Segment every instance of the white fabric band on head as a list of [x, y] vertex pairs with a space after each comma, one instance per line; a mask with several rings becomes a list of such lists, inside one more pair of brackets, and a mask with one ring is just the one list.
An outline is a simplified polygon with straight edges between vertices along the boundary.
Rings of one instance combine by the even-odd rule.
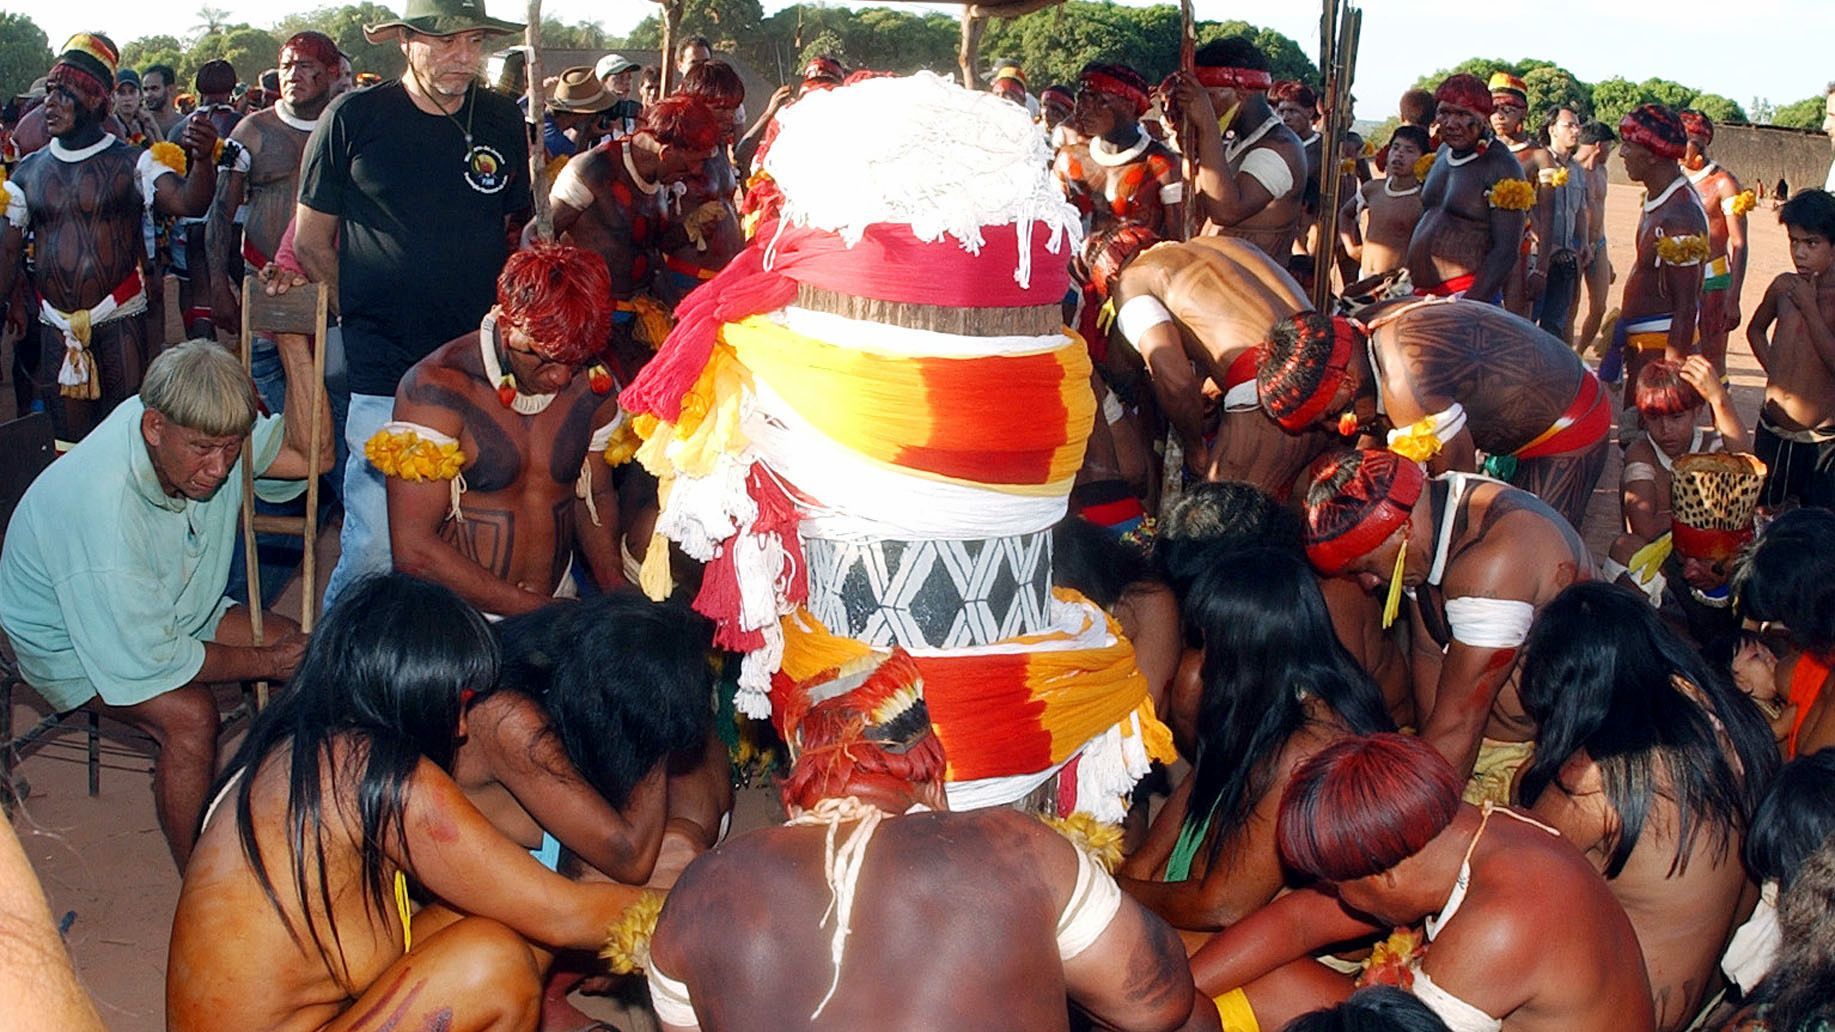
[[696, 1027], [698, 1023], [686, 984], [668, 976], [660, 970], [653, 957], [646, 973], [653, 1008], [659, 1021], [665, 1024], [686, 1027]]
[[1167, 205], [1181, 203], [1184, 198], [1184, 183], [1181, 181], [1168, 184], [1161, 187], [1159, 193], [1159, 198], [1162, 203]]
[[1131, 298], [1121, 306], [1117, 313], [1116, 324], [1125, 339], [1131, 344], [1138, 344], [1147, 331], [1158, 325], [1173, 322], [1173, 316], [1159, 300], [1151, 295], [1143, 294]]
[[580, 162], [570, 160], [564, 165], [551, 190], [550, 197], [551, 201], [561, 201], [580, 211], [584, 211], [592, 207], [595, 202], [594, 194], [579, 170]]
[[1454, 641], [1473, 647], [1486, 648], [1514, 648], [1523, 644], [1535, 616], [1535, 609], [1531, 603], [1515, 600], [1474, 597], [1449, 598], [1445, 604], [1445, 613]]
[[1078, 859], [1077, 879], [1071, 895], [1058, 919], [1056, 939], [1061, 961], [1071, 960], [1089, 948], [1111, 924], [1120, 907], [1120, 890], [1113, 878], [1098, 867], [1093, 859], [1082, 849], [1074, 849]]
[[1244, 158], [1239, 170], [1241, 174], [1257, 179], [1275, 200], [1282, 199], [1294, 187], [1294, 178], [1288, 163], [1274, 150], [1268, 148], [1254, 149]]

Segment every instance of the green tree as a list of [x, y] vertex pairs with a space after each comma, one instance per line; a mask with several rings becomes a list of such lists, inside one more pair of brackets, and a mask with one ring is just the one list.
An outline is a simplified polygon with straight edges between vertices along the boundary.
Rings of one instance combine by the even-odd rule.
[[1717, 125], [1730, 124], [1744, 124], [1748, 122], [1747, 114], [1737, 103], [1726, 97], [1710, 93], [1700, 93], [1693, 98], [1688, 106], [1706, 115]]
[[226, 60], [235, 71], [240, 82], [253, 83], [263, 71], [276, 66], [281, 40], [271, 32], [246, 25], [234, 25], [206, 35], [198, 40], [187, 54], [189, 67], [180, 71], [188, 82], [198, 66], [212, 60]]
[[609, 49], [611, 38], [600, 23], [589, 21], [568, 24], [552, 18], [544, 18], [542, 22], [541, 41], [543, 48], [591, 50]]
[[201, 6], [196, 15], [200, 22], [192, 30], [201, 36], [213, 35], [221, 30], [230, 13], [226, 10], [207, 6]]
[[850, 59], [845, 42], [840, 33], [832, 29], [822, 29], [801, 49], [796, 62], [800, 68], [818, 56], [829, 55], [840, 61], [844, 66], [848, 66]]
[[1518, 69], [1518, 65], [1496, 58], [1473, 57], [1461, 62], [1449, 69], [1442, 68], [1415, 81], [1414, 88], [1432, 91], [1447, 78], [1455, 74], [1470, 74], [1486, 82], [1498, 71], [1507, 71], [1513, 74], [1522, 74]]
[[326, 7], [282, 18], [274, 32], [283, 39], [301, 30], [311, 29], [323, 32], [331, 37], [342, 52], [351, 56], [354, 72], [370, 72], [389, 79], [399, 76], [404, 68], [404, 59], [397, 44], [392, 41], [380, 44], [371, 44], [364, 35], [362, 26], [382, 23], [394, 19], [393, 11], [377, 3], [365, 2], [335, 7]]
[[[1177, 67], [1179, 23], [1178, 8], [1168, 5], [1135, 8], [1085, 0], [1071, 0], [1061, 6], [1042, 10], [1017, 19], [992, 22], [982, 40], [981, 54], [1017, 59], [1034, 85], [1071, 82], [1084, 65], [1093, 61], [1118, 62], [1134, 68], [1156, 83]], [[1296, 42], [1280, 34], [1238, 20], [1221, 23], [1201, 22], [1194, 27], [1199, 45], [1230, 34], [1248, 36], [1268, 58], [1275, 78], [1294, 78], [1318, 84], [1319, 71]]]
[[0, 11], [0, 96], [8, 99], [26, 90], [35, 79], [46, 74], [53, 59], [48, 40], [43, 30], [27, 15]]
[[1594, 85], [1592, 95], [1594, 117], [1609, 126], [1616, 127], [1623, 117], [1642, 104], [1653, 102], [1657, 99], [1641, 85], [1632, 83], [1622, 78], [1614, 77], [1602, 81]]
[[1528, 97], [1529, 119], [1532, 130], [1540, 130], [1547, 110], [1558, 107], [1570, 108], [1584, 121], [1591, 117], [1593, 108], [1591, 90], [1568, 71], [1555, 65], [1545, 65], [1529, 70], [1523, 77]]
[[1640, 84], [1640, 89], [1649, 97], [1651, 102], [1659, 103], [1678, 111], [1688, 106], [1696, 91], [1684, 85], [1668, 80], [1653, 77]]
[[1771, 124], [1784, 127], [1815, 130], [1821, 127], [1825, 112], [1826, 99], [1820, 96], [1816, 96], [1778, 107], [1772, 117]]

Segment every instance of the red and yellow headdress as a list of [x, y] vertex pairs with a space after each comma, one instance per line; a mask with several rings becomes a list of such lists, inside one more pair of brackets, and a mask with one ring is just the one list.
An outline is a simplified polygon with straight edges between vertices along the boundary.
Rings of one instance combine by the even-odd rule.
[[1653, 103], [1643, 105], [1625, 115], [1619, 124], [1619, 134], [1624, 141], [1638, 143], [1660, 159], [1681, 160], [1686, 154], [1687, 134], [1681, 119], [1668, 107]]
[[1508, 96], [1523, 105], [1527, 105], [1527, 89], [1523, 79], [1506, 71], [1498, 71], [1491, 76], [1488, 83], [1488, 89], [1494, 100], [1499, 96]]
[[109, 38], [98, 33], [77, 33], [68, 39], [46, 78], [49, 86], [65, 86], [80, 96], [87, 106], [91, 107], [112, 95], [119, 59], [118, 50]]
[[870, 654], [798, 683], [782, 672], [774, 676], [771, 695], [773, 722], [791, 752], [792, 770], [779, 789], [786, 808], [811, 809], [824, 798], [840, 798], [869, 785], [894, 789], [942, 781], [946, 772], [943, 747], [933, 732], [923, 693], [923, 680], [916, 663], [900, 648], [885, 654]]
[[1491, 91], [1484, 82], [1473, 75], [1463, 73], [1449, 76], [1435, 92], [1435, 99], [1438, 104], [1454, 106], [1487, 118], [1494, 110]]

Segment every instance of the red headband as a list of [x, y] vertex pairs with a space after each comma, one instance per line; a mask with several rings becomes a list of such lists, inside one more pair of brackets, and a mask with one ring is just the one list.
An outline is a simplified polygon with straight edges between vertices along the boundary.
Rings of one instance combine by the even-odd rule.
[[1686, 137], [1680, 142], [1664, 138], [1655, 128], [1638, 119], [1636, 110], [1622, 118], [1618, 132], [1624, 141], [1638, 143], [1660, 159], [1681, 160], [1686, 154]]
[[1678, 113], [1686, 134], [1690, 136], [1698, 136], [1711, 143], [1714, 136], [1714, 126], [1712, 121], [1701, 112], [1689, 110]]
[[112, 90], [84, 68], [67, 61], [60, 61], [52, 66], [46, 79], [47, 85], [51, 87], [62, 86], [77, 94], [84, 102], [86, 107], [93, 108], [111, 96]]
[[1462, 108], [1488, 118], [1494, 110], [1491, 92], [1484, 82], [1471, 75], [1461, 74], [1448, 77], [1435, 92], [1435, 102]]
[[1266, 71], [1245, 68], [1224, 66], [1204, 67], [1195, 68], [1195, 75], [1199, 83], [1209, 88], [1234, 88], [1255, 91], [1267, 91], [1272, 84], [1271, 74]]
[[1750, 525], [1737, 530], [1730, 530], [1714, 528], [1695, 528], [1673, 518], [1671, 528], [1674, 551], [1685, 557], [1714, 562], [1723, 561], [1736, 555], [1745, 544], [1752, 540], [1754, 533]]
[[[1350, 320], [1339, 317], [1332, 317], [1332, 348], [1319, 383], [1314, 393], [1294, 409], [1284, 414], [1271, 413], [1279, 425], [1292, 432], [1299, 432], [1311, 426], [1327, 409], [1347, 375], [1356, 343], [1356, 328]], [[1303, 316], [1312, 313], [1304, 313], [1289, 320], [1300, 327], [1302, 334], [1306, 332]]]
[[[1375, 486], [1373, 482], [1385, 472], [1392, 474], [1386, 492], [1351, 528], [1332, 538], [1315, 541], [1312, 520], [1308, 519], [1306, 553], [1313, 566], [1324, 574], [1334, 575], [1343, 571], [1350, 563], [1374, 550], [1408, 520], [1427, 482], [1426, 472], [1419, 464], [1386, 451], [1366, 450], [1359, 453], [1362, 461], [1355, 481], [1341, 489], [1333, 502], [1360, 486]], [[1331, 475], [1329, 470], [1322, 477]]]
[[340, 67], [342, 56], [335, 43], [328, 35], [313, 31], [302, 31], [289, 38], [281, 48], [282, 60], [287, 51], [292, 50], [300, 55], [314, 60], [334, 72]]
[[1145, 112], [1150, 102], [1146, 93], [1133, 85], [1106, 73], [1098, 71], [1089, 71], [1080, 76], [1079, 82], [1081, 86], [1096, 92], [1118, 97], [1128, 101], [1133, 105], [1135, 117]]

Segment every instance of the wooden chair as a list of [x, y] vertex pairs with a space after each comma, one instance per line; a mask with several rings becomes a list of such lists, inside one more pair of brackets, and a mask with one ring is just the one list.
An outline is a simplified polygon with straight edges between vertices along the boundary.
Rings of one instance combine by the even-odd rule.
[[[301, 516], [280, 516], [255, 513], [251, 443], [244, 441], [242, 457], [243, 497], [241, 518], [245, 556], [251, 587], [250, 621], [255, 645], [263, 644], [263, 624], [256, 533], [276, 533], [301, 537], [303, 544], [302, 577], [305, 589], [302, 595], [301, 629], [309, 634], [314, 624], [317, 606], [315, 545], [318, 534], [319, 476], [307, 479], [305, 514]], [[313, 283], [293, 288], [284, 294], [270, 297], [254, 275], [244, 278], [241, 309], [240, 356], [246, 370], [252, 371], [253, 338], [258, 333], [277, 335], [309, 335], [313, 342], [313, 376], [316, 383], [324, 383], [324, 359], [329, 295], [322, 284]], [[310, 406], [309, 454], [316, 455], [323, 435], [332, 429], [321, 425], [319, 406]], [[266, 706], [269, 690], [266, 680], [255, 682], [255, 708]]]

